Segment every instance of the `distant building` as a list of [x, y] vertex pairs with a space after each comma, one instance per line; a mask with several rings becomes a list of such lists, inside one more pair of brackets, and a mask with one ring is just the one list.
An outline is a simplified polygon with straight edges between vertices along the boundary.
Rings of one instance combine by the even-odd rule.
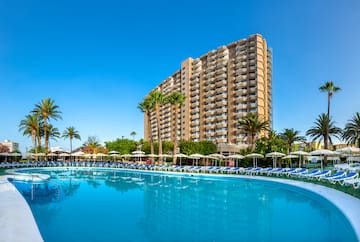
[[1, 145], [6, 146], [9, 150], [10, 154], [12, 152], [15, 152], [19, 150], [19, 143], [10, 141], [8, 140], [4, 140], [6, 141], [0, 142]]
[[[181, 63], [181, 68], [153, 89], [162, 92], [166, 95], [176, 92], [180, 92], [186, 96], [185, 103], [179, 109], [179, 113], [175, 114], [170, 104], [165, 105], [160, 108], [161, 134], [163, 140], [170, 140], [175, 129], [177, 140], [190, 140], [195, 141], [210, 140], [217, 144], [220, 152], [235, 150], [237, 151], [242, 147], [246, 147], [250, 144], [248, 134], [238, 126], [237, 121], [251, 113], [255, 113], [263, 120], [267, 120], [272, 127], [272, 50], [268, 47], [265, 39], [258, 33], [247, 38], [220, 47], [207, 53], [196, 59], [188, 58]], [[151, 115], [151, 127], [149, 131], [147, 116], [144, 117], [144, 139], [148, 140], [150, 131], [155, 139], [157, 139], [157, 133], [155, 111]], [[173, 123], [176, 114], [179, 118], [178, 124]], [[259, 135], [264, 136], [265, 132]]]

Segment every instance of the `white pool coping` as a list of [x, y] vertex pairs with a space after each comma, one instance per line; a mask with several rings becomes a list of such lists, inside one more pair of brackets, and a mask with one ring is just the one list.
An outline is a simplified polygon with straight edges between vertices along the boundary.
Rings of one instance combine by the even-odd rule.
[[[35, 220], [27, 203], [20, 193], [17, 190], [7, 179], [8, 176], [0, 176], [0, 233], [4, 241], [27, 241], [31, 242], [39, 241], [43, 241], [37, 226]], [[352, 226], [355, 233], [360, 242], [360, 199], [357, 198], [338, 190], [315, 184], [296, 180], [260, 176], [240, 175], [206, 174], [202, 173], [168, 172], [164, 171], [156, 171], [112, 168], [90, 167], [68, 167], [71, 169], [83, 169], [106, 170], [110, 169], [155, 173], [165, 173], [171, 175], [205, 176], [238, 178], [270, 181], [289, 185], [315, 193], [326, 199], [339, 209], [344, 215]], [[67, 167], [54, 167], [56, 169], [63, 169]]]
[[7, 179], [10, 176], [0, 176], [0, 241], [32, 242], [43, 242], [43, 239], [38, 228], [30, 208], [27, 202], [19, 192]]

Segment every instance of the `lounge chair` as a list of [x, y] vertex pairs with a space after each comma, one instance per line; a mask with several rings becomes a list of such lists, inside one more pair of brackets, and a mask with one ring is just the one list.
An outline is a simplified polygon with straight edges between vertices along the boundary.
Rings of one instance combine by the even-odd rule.
[[308, 177], [309, 178], [317, 179], [319, 180], [324, 177], [329, 176], [331, 174], [331, 170], [323, 170], [323, 171], [319, 173]]
[[262, 169], [263, 168], [258, 167], [256, 168], [254, 168], [246, 172], [248, 173], [245, 174], [251, 175], [255, 175], [259, 174]]
[[288, 172], [287, 175], [290, 176], [297, 176], [302, 174], [307, 173], [308, 170], [305, 168], [299, 168], [301, 169], [297, 169], [293, 172]]
[[317, 169], [310, 171], [307, 173], [299, 174], [299, 177], [304, 177], [302, 178], [307, 177], [311, 177], [320, 173], [321, 173], [321, 170]]
[[347, 176], [338, 177], [330, 179], [329, 180], [331, 183], [336, 184], [334, 183], [339, 182], [342, 186], [346, 180], [349, 180], [354, 179], [358, 177], [358, 173], [356, 172], [351, 172], [346, 175]]
[[339, 171], [334, 174], [329, 176], [323, 177], [323, 179], [327, 180], [339, 177], [342, 177], [346, 175], [346, 172], [341, 170]]
[[355, 179], [350, 179], [346, 180], [341, 184], [344, 185], [351, 185], [355, 188], [353, 189], [358, 189], [360, 186], [360, 178], [353, 178]]
[[268, 174], [266, 175], [276, 175], [280, 174], [281, 171], [282, 173], [283, 168], [275, 168], [270, 171], [266, 173]]

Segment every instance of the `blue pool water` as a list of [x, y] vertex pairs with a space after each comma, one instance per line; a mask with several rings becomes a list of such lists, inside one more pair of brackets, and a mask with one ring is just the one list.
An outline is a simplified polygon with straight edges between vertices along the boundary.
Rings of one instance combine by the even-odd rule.
[[187, 176], [166, 174], [155, 174], [136, 171], [115, 170], [65, 169], [39, 169], [26, 171], [52, 175], [50, 182], [33, 185], [22, 182], [12, 181], [29, 203], [41, 233], [46, 242], [113, 241], [263, 241], [344, 241], [348, 242], [357, 241], [355, 233], [346, 219], [331, 203], [316, 195], [287, 185], [247, 179]]

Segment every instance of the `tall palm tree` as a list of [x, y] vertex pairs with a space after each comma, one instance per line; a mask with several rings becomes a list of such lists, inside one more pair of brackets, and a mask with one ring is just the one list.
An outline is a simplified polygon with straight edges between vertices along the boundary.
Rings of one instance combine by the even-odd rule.
[[134, 131], [133, 130], [130, 134], [133, 138], [134, 142], [135, 140], [135, 136], [138, 134]]
[[34, 148], [36, 154], [38, 150], [38, 146], [42, 145], [41, 144], [40, 141], [40, 122], [38, 118], [35, 114], [30, 114], [25, 116], [25, 119], [21, 120], [19, 126], [19, 131], [23, 131], [23, 135], [30, 136], [31, 136]]
[[356, 112], [352, 119], [347, 122], [344, 129], [342, 136], [343, 139], [349, 144], [354, 144], [358, 146], [360, 149], [360, 113], [358, 112]]
[[339, 139], [342, 132], [342, 130], [334, 125], [334, 121], [331, 120], [327, 114], [323, 113], [316, 119], [316, 120], [313, 127], [308, 130], [307, 129], [306, 135], [307, 135], [313, 138], [313, 142], [314, 141], [318, 139], [324, 141], [324, 148], [328, 150], [328, 142], [332, 143], [332, 141], [331, 137], [333, 136]]
[[265, 121], [260, 120], [257, 114], [255, 113], [249, 113], [248, 115], [241, 120], [238, 121], [239, 126], [246, 132], [247, 132], [250, 137], [251, 151], [255, 150], [256, 137], [261, 131], [265, 131], [269, 130], [269, 121], [265, 120]]
[[70, 144], [70, 155], [72, 152], [72, 140], [75, 139], [81, 140], [81, 138], [78, 131], [74, 128], [76, 127], [71, 126], [69, 127], [67, 127], [63, 133], [62, 138], [67, 139], [65, 138], [69, 138]]
[[[50, 139], [55, 140], [58, 138], [60, 138], [60, 133], [57, 127], [56, 129], [52, 124], [48, 124], [46, 127], [46, 130], [48, 138], [50, 141]], [[50, 143], [48, 140], [49, 145]]]
[[[150, 144], [150, 150], [151, 154], [154, 154], [154, 145], [152, 132], [151, 121], [151, 113], [154, 109], [154, 107], [153, 103], [150, 99], [150, 97], [146, 97], [142, 102], [138, 104], [138, 108], [146, 115], [147, 119], [147, 123], [148, 137]], [[154, 159], [152, 158], [151, 158], [152, 160]]]
[[328, 102], [327, 110], [327, 114], [330, 118], [330, 101], [334, 93], [335, 93], [341, 90], [341, 88], [340, 87], [336, 87], [332, 81], [328, 82], [327, 81], [324, 85], [319, 88], [319, 90], [323, 92], [327, 92]]
[[160, 107], [166, 103], [167, 99], [165, 95], [162, 92], [158, 91], [154, 91], [149, 94], [150, 99], [150, 102], [152, 102], [154, 106], [156, 117], [157, 128], [158, 146], [158, 152], [160, 164], [162, 161], [162, 156], [161, 158], [162, 152], [162, 145], [161, 128], [160, 111]]
[[285, 128], [284, 132], [283, 132], [280, 134], [281, 138], [287, 142], [288, 146], [288, 153], [290, 153], [292, 146], [296, 141], [305, 141], [305, 137], [304, 136], [300, 136], [300, 131], [294, 130], [292, 127], [291, 129]]
[[45, 98], [47, 99], [43, 99], [40, 103], [35, 105], [35, 107], [32, 112], [40, 117], [43, 122], [44, 137], [45, 143], [45, 147], [46, 153], [48, 150], [48, 143], [49, 139], [47, 131], [47, 126], [50, 119], [55, 119], [53, 120], [61, 119], [61, 113], [59, 110], [59, 106], [55, 104], [55, 101], [50, 98]]
[[176, 164], [177, 143], [177, 132], [178, 124], [179, 106], [180, 106], [185, 103], [186, 96], [179, 92], [175, 92], [168, 96], [168, 101], [174, 108], [174, 113], [173, 111], [174, 116], [173, 123], [174, 121], [172, 137], [173, 143], [173, 163]]

